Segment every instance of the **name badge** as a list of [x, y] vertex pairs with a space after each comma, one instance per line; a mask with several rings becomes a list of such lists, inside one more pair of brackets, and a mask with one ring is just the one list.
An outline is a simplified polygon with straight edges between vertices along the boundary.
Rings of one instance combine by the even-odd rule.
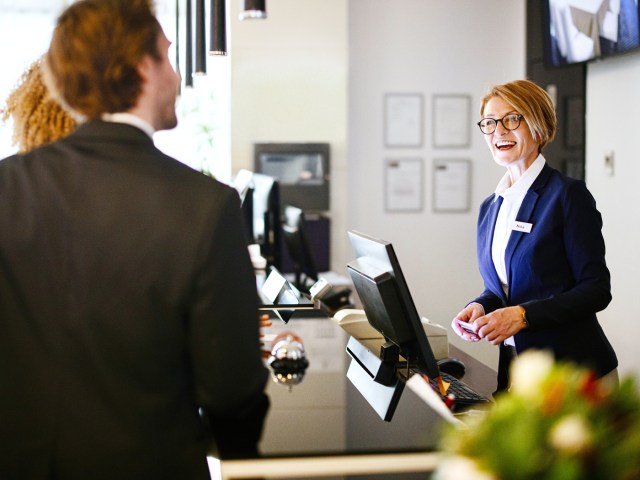
[[512, 230], [519, 231], [525, 233], [530, 233], [533, 225], [530, 223], [515, 221], [512, 226]]

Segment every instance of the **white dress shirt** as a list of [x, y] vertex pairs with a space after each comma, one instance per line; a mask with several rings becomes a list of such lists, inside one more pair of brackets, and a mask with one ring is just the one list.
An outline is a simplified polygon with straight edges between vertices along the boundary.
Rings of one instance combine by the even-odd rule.
[[[542, 170], [546, 162], [545, 158], [540, 154], [537, 158], [516, 182], [512, 184], [509, 172], [504, 175], [495, 190], [495, 199], [499, 196], [504, 198], [498, 214], [495, 226], [492, 247], [492, 259], [505, 295], [508, 295], [508, 276], [506, 271], [505, 252], [516, 217], [526, 194], [535, 180]], [[513, 336], [505, 340], [505, 344], [514, 345]]]
[[142, 130], [152, 139], [155, 131], [152, 125], [136, 115], [130, 113], [124, 112], [120, 112], [118, 113], [105, 113], [101, 115], [101, 119], [108, 122], [121, 123], [128, 124], [136, 127]]

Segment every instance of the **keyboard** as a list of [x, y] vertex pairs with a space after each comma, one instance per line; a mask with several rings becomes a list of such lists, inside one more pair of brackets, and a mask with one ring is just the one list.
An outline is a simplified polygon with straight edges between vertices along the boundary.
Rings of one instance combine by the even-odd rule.
[[[484, 404], [491, 402], [491, 400], [476, 392], [470, 387], [460, 380], [449, 374], [441, 372], [441, 376], [445, 383], [449, 383], [449, 387], [447, 391], [447, 396], [453, 395], [454, 401], [452, 410], [455, 412], [468, 408], [473, 405]], [[447, 404], [447, 397], [441, 395], [437, 382], [433, 379], [430, 379], [431, 386], [438, 395], [440, 395], [443, 401]]]

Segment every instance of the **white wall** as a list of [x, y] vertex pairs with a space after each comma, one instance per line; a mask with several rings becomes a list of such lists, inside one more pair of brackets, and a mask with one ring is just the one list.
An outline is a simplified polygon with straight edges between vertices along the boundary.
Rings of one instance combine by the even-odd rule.
[[[482, 289], [475, 258], [475, 225], [478, 205], [492, 191], [503, 172], [492, 161], [482, 137], [475, 125], [479, 100], [490, 84], [525, 77], [525, 0], [460, 0], [454, 3], [417, 0], [280, 0], [269, 3], [268, 21], [237, 23], [237, 3], [232, 1], [233, 117], [233, 169], [252, 168], [252, 143], [260, 141], [329, 141], [332, 146], [332, 268], [339, 271], [352, 258], [345, 231], [354, 228], [394, 243], [420, 313], [448, 327], [450, 318]], [[640, 104], [640, 53], [589, 64], [587, 78], [587, 182], [603, 215], [608, 264], [612, 272], [613, 302], [599, 317], [620, 358], [621, 372], [640, 372], [635, 343], [640, 336], [640, 321], [635, 320], [635, 287], [640, 276], [640, 229], [635, 224], [636, 180], [639, 176], [640, 137], [636, 134]], [[425, 100], [424, 145], [416, 149], [388, 149], [383, 146], [383, 95], [388, 92], [422, 93]], [[384, 213], [383, 166], [385, 158], [420, 157], [426, 162], [424, 210], [419, 213]], [[469, 158], [472, 163], [472, 202], [468, 213], [444, 214], [432, 212], [432, 162], [434, 158]], [[470, 148], [450, 150], [432, 148], [432, 94], [470, 94], [472, 102]], [[451, 341], [495, 368], [498, 359], [494, 348], [486, 344], [467, 344], [450, 335]], [[615, 155], [615, 176], [605, 174], [603, 155], [612, 149]]]
[[345, 212], [347, 184], [346, 174], [348, 45], [347, 40], [347, 0], [279, 0], [267, 2], [268, 20], [237, 21], [242, 2], [231, 2], [231, 35], [230, 50], [232, 58], [232, 153], [234, 173], [243, 168], [253, 170], [253, 144], [260, 142], [328, 142], [331, 146], [331, 237], [332, 269], [337, 269], [342, 263], [336, 258], [344, 258], [345, 244], [339, 233], [346, 231], [346, 216]]
[[[238, 2], [231, 2], [232, 110], [232, 148], [233, 170], [253, 167], [253, 142], [330, 141], [332, 150], [331, 233], [332, 269], [343, 274], [352, 254], [345, 231], [354, 228], [394, 242], [420, 313], [445, 326], [456, 313], [482, 290], [475, 257], [475, 226], [478, 204], [492, 191], [503, 172], [494, 165], [475, 123], [479, 99], [490, 84], [523, 77], [525, 69], [525, 0], [497, 0], [442, 2], [418, 0], [280, 0], [268, 3], [267, 21], [237, 22]], [[424, 147], [413, 150], [385, 150], [383, 146], [383, 95], [387, 92], [421, 92], [425, 100]], [[424, 159], [424, 211], [413, 214], [384, 213], [382, 172], [385, 157], [419, 156]], [[468, 158], [472, 163], [472, 199], [469, 212], [456, 214], [434, 214], [431, 205], [431, 163], [434, 158]], [[468, 94], [471, 98], [471, 148], [435, 151], [431, 146], [431, 95], [436, 94]], [[498, 362], [494, 346], [471, 344], [451, 339], [494, 368]]]
[[[420, 314], [449, 328], [450, 319], [483, 289], [475, 254], [475, 228], [479, 203], [493, 191], [504, 170], [494, 164], [481, 133], [475, 125], [480, 99], [490, 85], [524, 77], [525, 71], [525, 0], [497, 0], [441, 2], [418, 0], [372, 1], [352, 0], [349, 4], [350, 75], [349, 80], [349, 158], [348, 227], [391, 241], [394, 245]], [[388, 92], [422, 93], [425, 101], [423, 147], [414, 149], [385, 149], [383, 135], [383, 95]], [[416, 213], [385, 213], [383, 165], [386, 158], [403, 158], [422, 157], [425, 166], [423, 211]], [[469, 212], [452, 214], [434, 213], [432, 209], [432, 161], [441, 158], [466, 158], [472, 162], [471, 203]], [[437, 149], [432, 147], [432, 98], [433, 94], [466, 94], [471, 96], [471, 148]], [[450, 340], [492, 367], [497, 368], [497, 348], [485, 343], [469, 344], [460, 340], [451, 331]]]
[[[640, 336], [640, 320], [638, 316], [638, 289], [640, 274], [640, 240], [638, 180], [640, 176], [640, 60], [639, 52], [590, 64], [587, 69], [586, 181], [602, 214], [604, 224], [603, 231], [607, 248], [607, 261], [612, 277], [612, 302], [599, 318], [618, 355], [622, 374], [640, 374], [640, 356], [638, 352], [638, 340]], [[614, 172], [611, 177], [604, 168], [604, 156], [610, 152], [614, 152]]]

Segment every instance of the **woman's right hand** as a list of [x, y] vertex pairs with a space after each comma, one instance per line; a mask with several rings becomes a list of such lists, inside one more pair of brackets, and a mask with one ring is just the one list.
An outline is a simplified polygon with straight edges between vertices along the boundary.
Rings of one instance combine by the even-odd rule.
[[463, 327], [459, 322], [463, 322], [469, 324], [473, 324], [476, 319], [485, 315], [483, 306], [478, 303], [471, 303], [456, 315], [452, 321], [452, 328], [456, 334], [457, 334], [466, 341], [476, 342], [481, 339], [479, 335], [473, 331]]

